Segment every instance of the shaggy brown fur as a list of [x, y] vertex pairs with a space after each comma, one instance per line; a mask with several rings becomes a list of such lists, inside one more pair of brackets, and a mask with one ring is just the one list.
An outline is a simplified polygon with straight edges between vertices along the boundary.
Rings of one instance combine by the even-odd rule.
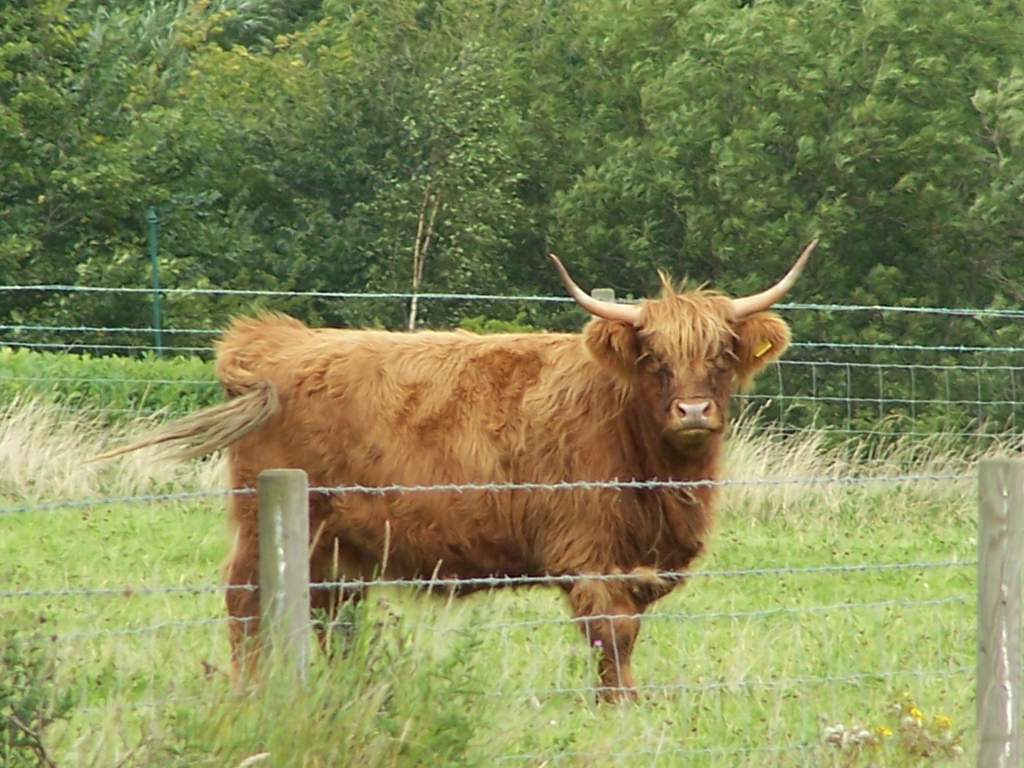
[[[460, 483], [626, 479], [699, 480], [715, 477], [731, 391], [784, 351], [790, 340], [787, 326], [770, 312], [732, 321], [727, 297], [705, 291], [677, 293], [668, 287], [660, 299], [644, 302], [639, 325], [593, 318], [581, 334], [476, 335], [458, 332], [402, 334], [378, 331], [311, 329], [294, 319], [274, 313], [235, 321], [218, 345], [216, 370], [231, 400], [187, 418], [142, 442], [184, 445], [185, 456], [228, 447], [233, 488], [253, 487], [264, 468], [304, 468], [312, 486]], [[589, 640], [603, 647], [600, 680], [611, 698], [633, 695], [630, 655], [639, 629], [638, 615], [681, 580], [658, 578], [656, 571], [684, 572], [703, 549], [710, 522], [712, 488], [688, 490], [425, 493], [380, 496], [311, 494], [311, 578], [373, 578], [385, 562], [388, 577], [634, 573], [636, 581], [579, 581], [564, 591]], [[237, 496], [230, 503], [237, 534], [228, 569], [230, 584], [257, 583], [257, 513], [252, 496]], [[254, 654], [258, 593], [238, 590], [227, 595], [236, 665]], [[679, 430], [677, 402], [707, 400], [716, 428], [696, 438]], [[316, 606], [333, 612], [341, 601], [362, 596], [314, 590]]]

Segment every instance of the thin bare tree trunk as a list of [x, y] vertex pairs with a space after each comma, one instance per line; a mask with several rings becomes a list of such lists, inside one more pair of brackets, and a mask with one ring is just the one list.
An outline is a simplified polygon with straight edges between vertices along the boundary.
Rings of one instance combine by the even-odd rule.
[[[418, 293], [421, 285], [426, 255], [431, 241], [436, 219], [441, 203], [440, 195], [435, 195], [431, 199], [432, 185], [428, 181], [419, 213], [417, 231], [413, 249], [412, 292], [408, 325], [408, 331], [414, 331], [416, 327], [418, 304]], [[430, 207], [429, 220], [427, 216], [427, 211]]]

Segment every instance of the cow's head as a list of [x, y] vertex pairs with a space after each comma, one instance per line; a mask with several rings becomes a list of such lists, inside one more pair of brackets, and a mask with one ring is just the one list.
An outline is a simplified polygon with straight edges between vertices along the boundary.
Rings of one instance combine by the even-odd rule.
[[595, 317], [584, 330], [585, 343], [592, 354], [628, 385], [628, 391], [636, 394], [661, 431], [663, 441], [684, 454], [699, 453], [725, 428], [728, 400], [734, 388], [746, 385], [766, 364], [782, 355], [791, 340], [788, 325], [768, 309], [783, 298], [796, 280], [818, 240], [808, 245], [785, 277], [765, 292], [737, 299], [707, 290], [677, 292], [663, 275], [663, 296], [633, 306], [600, 301], [580, 290], [555, 255], [550, 256], [570, 294], [581, 307]]

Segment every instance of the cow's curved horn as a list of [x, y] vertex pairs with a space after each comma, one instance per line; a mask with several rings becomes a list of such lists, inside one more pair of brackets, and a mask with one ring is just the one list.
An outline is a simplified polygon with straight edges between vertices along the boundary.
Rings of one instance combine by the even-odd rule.
[[792, 287], [801, 273], [810, 255], [818, 243], [818, 239], [814, 239], [803, 251], [789, 271], [780, 281], [770, 288], [764, 291], [753, 295], [732, 300], [732, 309], [733, 317], [737, 319], [768, 309], [783, 298]]
[[636, 326], [640, 320], [640, 310], [637, 306], [617, 304], [596, 299], [585, 292], [574, 282], [558, 258], [553, 254], [548, 255], [557, 270], [570, 296], [575, 300], [577, 304], [590, 314], [600, 318], [628, 323]]

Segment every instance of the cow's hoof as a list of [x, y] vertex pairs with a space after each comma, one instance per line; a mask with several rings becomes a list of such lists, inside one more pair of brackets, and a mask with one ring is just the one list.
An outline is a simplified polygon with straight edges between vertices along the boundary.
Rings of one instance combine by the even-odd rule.
[[600, 702], [605, 703], [631, 703], [637, 701], [639, 697], [637, 691], [632, 687], [600, 687], [598, 697]]

